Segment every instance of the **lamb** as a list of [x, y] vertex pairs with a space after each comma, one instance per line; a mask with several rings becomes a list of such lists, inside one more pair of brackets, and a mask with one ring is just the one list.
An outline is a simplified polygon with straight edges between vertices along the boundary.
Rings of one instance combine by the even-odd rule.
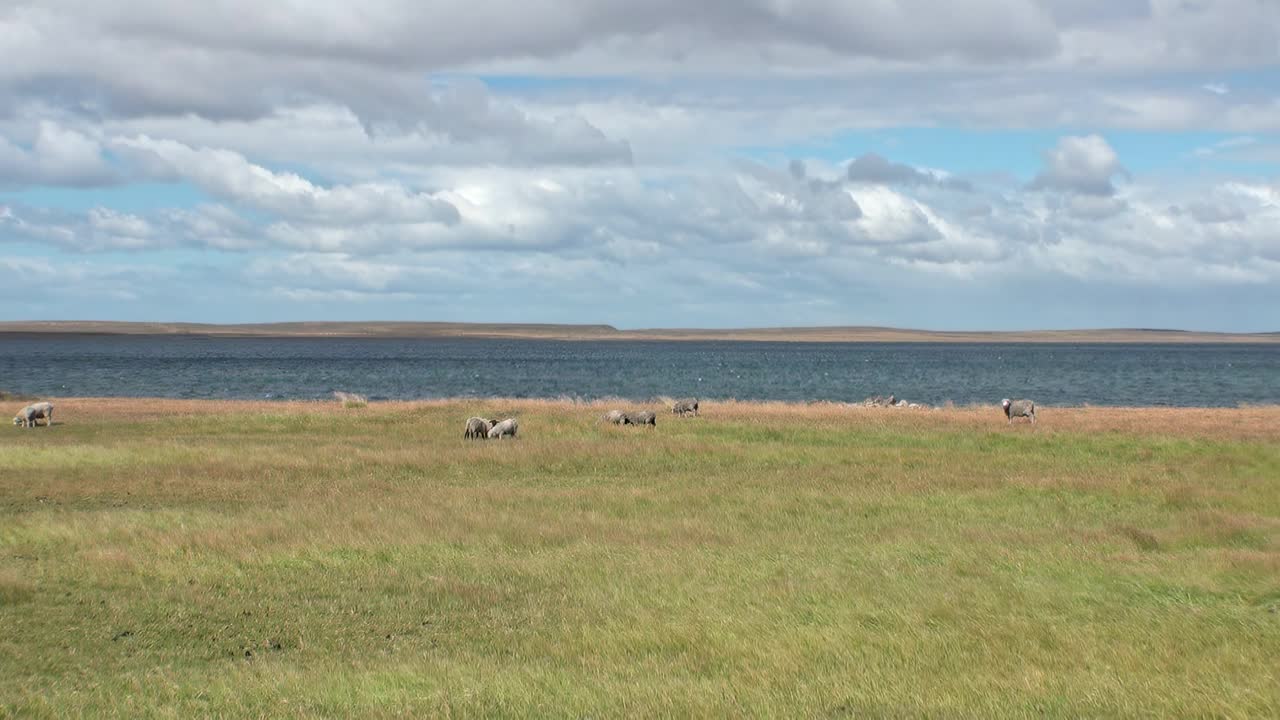
[[495, 422], [481, 417], [471, 417], [466, 422], [464, 434], [464, 439], [486, 439]]
[[617, 425], [625, 425], [632, 424], [632, 420], [624, 411], [614, 409], [607, 413], [603, 418], [607, 422]]
[[641, 411], [628, 418], [632, 424], [644, 426], [644, 425], [656, 427], [656, 414], [650, 411]]
[[518, 421], [513, 418], [508, 418], [492, 426], [489, 430], [487, 435], [488, 439], [500, 439], [504, 437], [515, 437], [518, 429]]
[[673, 404], [672, 413], [684, 416], [690, 415], [698, 416], [698, 401], [695, 397], [688, 399], [678, 400]]
[[1033, 425], [1036, 422], [1035, 413], [1035, 405], [1033, 401], [1027, 399], [1011, 400], [1006, 398], [1002, 400], [1002, 407], [1010, 425], [1014, 417], [1027, 417]]
[[33, 429], [37, 424], [37, 419], [44, 418], [46, 427], [51, 426], [52, 422], [53, 405], [49, 402], [40, 402], [28, 406], [19, 411], [15, 417], [12, 424]]

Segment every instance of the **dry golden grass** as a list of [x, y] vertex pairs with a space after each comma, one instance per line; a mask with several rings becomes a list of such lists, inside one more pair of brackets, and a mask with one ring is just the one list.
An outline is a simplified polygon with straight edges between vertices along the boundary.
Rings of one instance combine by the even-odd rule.
[[[1175, 437], [1280, 441], [1280, 406], [1261, 405], [1232, 408], [1096, 407], [1038, 408], [1039, 423], [1031, 429], [1038, 433], [1117, 433], [1145, 436], [1159, 435]], [[988, 430], [1005, 424], [999, 407], [880, 408], [830, 402], [808, 403], [713, 401], [701, 400], [702, 413], [712, 418], [740, 421], [847, 422], [854, 426], [972, 430]], [[69, 422], [79, 418], [97, 420], [271, 412], [313, 414], [348, 414], [357, 409], [368, 417], [456, 406], [459, 400], [394, 401], [370, 403], [367, 408], [347, 408], [331, 402], [285, 401], [186, 400], [155, 398], [55, 398], [61, 418]], [[533, 411], [581, 411], [584, 415], [601, 414], [612, 408], [646, 408], [658, 411], [660, 420], [677, 420], [665, 411], [670, 399], [662, 398], [648, 403], [617, 399], [578, 401], [563, 399], [485, 399], [479, 403], [508, 414]], [[1029, 424], [1024, 420], [1016, 420], [1012, 428]]]
[[[703, 402], [699, 419], [659, 415], [657, 428], [620, 428], [599, 422], [603, 411], [657, 403], [512, 400], [393, 402], [350, 408], [336, 402], [254, 402], [65, 398], [54, 427], [0, 434], [0, 716], [234, 717], [1043, 716], [1274, 717], [1280, 715], [1280, 407], [1204, 410], [1043, 408], [1038, 425], [1006, 424], [998, 407], [913, 410], [814, 404]], [[471, 414], [520, 417], [521, 437], [513, 441], [463, 441], [463, 422]]]

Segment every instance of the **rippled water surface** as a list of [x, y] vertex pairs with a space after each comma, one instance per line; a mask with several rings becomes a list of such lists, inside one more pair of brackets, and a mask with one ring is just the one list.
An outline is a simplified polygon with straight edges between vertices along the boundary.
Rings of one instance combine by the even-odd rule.
[[996, 403], [1001, 397], [1031, 397], [1044, 404], [1227, 406], [1242, 403], [1280, 403], [1280, 345], [944, 344], [692, 342], [388, 339], [225, 338], [154, 336], [0, 336], [0, 389], [37, 395], [66, 396], [157, 396], [181, 398], [324, 398], [336, 389], [363, 393], [376, 400], [465, 396], [650, 398], [660, 395], [695, 395], [701, 398], [858, 401], [870, 395], [887, 394], [925, 403]]

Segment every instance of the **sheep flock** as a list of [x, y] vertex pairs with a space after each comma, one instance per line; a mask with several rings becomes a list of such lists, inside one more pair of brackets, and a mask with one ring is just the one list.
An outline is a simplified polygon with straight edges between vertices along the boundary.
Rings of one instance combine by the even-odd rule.
[[[495, 420], [473, 415], [464, 422], [463, 438], [470, 440], [498, 440], [517, 437], [520, 422], [514, 417]], [[603, 415], [600, 420], [610, 425], [656, 428], [658, 414], [651, 410], [629, 410], [613, 409]], [[39, 426], [41, 420], [46, 428], [53, 425], [53, 403], [46, 401], [30, 404], [18, 411], [13, 420], [15, 426], [31, 429]], [[1009, 425], [1016, 419], [1024, 418], [1034, 425], [1036, 421], [1036, 403], [1029, 399], [1005, 399], [1000, 404]], [[700, 417], [699, 402], [696, 397], [674, 400], [669, 406], [670, 414], [680, 418]], [[868, 407], [919, 408], [927, 406], [897, 398], [892, 394], [887, 397], [876, 396], [867, 399], [861, 404]], [[335, 397], [347, 407], [363, 407], [366, 401], [364, 397], [348, 393], [334, 392]]]

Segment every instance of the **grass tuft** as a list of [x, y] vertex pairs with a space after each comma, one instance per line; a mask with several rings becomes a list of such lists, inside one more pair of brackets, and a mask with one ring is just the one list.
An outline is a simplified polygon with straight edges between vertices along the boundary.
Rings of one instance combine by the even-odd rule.
[[332, 395], [341, 403], [342, 407], [349, 409], [358, 408], [364, 408], [368, 406], [368, 401], [365, 396], [358, 394], [341, 391], [334, 391]]

